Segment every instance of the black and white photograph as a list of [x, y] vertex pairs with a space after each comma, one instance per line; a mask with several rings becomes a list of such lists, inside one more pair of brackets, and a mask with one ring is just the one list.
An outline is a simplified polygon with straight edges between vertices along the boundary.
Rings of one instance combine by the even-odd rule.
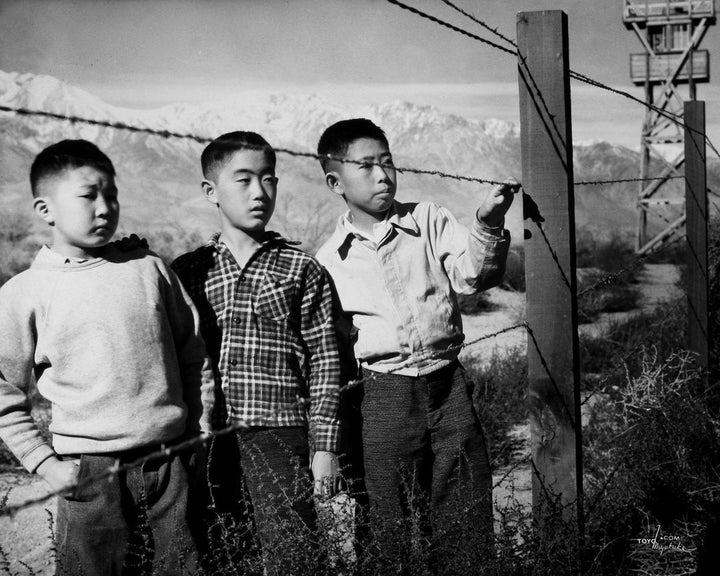
[[304, 576], [708, 576], [720, 573], [720, 89], [716, 78], [720, 45], [715, 0], [0, 0], [0, 575], [17, 576]]

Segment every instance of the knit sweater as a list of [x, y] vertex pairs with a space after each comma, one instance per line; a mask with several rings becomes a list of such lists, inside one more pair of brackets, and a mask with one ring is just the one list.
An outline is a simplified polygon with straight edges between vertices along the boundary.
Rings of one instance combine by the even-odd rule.
[[[41, 248], [30, 268], [11, 279], [0, 290], [0, 437], [30, 472], [52, 454], [110, 453], [173, 440], [188, 430], [207, 428], [202, 409], [203, 401], [210, 405], [214, 383], [212, 371], [200, 333], [197, 313], [177, 278], [158, 257], [141, 248], [123, 253], [110, 244], [99, 258], [82, 261], [68, 259], [46, 247]], [[40, 394], [52, 403], [52, 448], [43, 438], [30, 414], [29, 392], [34, 378]]]

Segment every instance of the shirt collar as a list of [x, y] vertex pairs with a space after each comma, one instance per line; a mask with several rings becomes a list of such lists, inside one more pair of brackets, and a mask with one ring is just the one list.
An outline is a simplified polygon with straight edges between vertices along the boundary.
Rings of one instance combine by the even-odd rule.
[[[388, 224], [396, 229], [411, 235], [417, 236], [421, 233], [418, 225], [412, 214], [412, 210], [416, 204], [405, 204], [394, 201], [388, 213], [386, 220]], [[328, 241], [330, 248], [334, 251], [339, 252], [341, 248], [354, 239], [357, 235], [350, 221], [350, 212], [349, 210], [339, 217], [335, 231]]]
[[[267, 231], [265, 236], [260, 244], [262, 249], [274, 244], [279, 243], [285, 244], [289, 246], [296, 246], [301, 244], [301, 241], [290, 240], [285, 238], [275, 231]], [[228, 247], [220, 239], [221, 232], [216, 232], [211, 236], [206, 245], [212, 248], [217, 252], [220, 252]]]

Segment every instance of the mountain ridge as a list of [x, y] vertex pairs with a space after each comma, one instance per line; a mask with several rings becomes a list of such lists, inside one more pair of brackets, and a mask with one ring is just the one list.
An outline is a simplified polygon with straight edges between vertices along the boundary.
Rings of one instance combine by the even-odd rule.
[[[312, 153], [322, 129], [345, 117], [368, 117], [382, 127], [388, 136], [397, 165], [493, 180], [521, 176], [519, 127], [493, 118], [482, 121], [444, 113], [435, 107], [400, 101], [352, 107], [339, 106], [316, 95], [271, 94], [240, 94], [236, 99], [198, 104], [175, 103], [148, 111], [116, 107], [85, 91], [50, 76], [0, 71], [0, 104], [67, 115], [213, 138], [223, 132], [240, 129], [260, 132], [276, 147]], [[0, 211], [30, 210], [27, 176], [34, 155], [47, 145], [62, 138], [87, 138], [109, 154], [116, 166], [121, 197], [123, 229], [136, 230], [156, 229], [205, 235], [215, 228], [214, 210], [200, 195], [199, 155], [204, 145], [190, 139], [172, 138], [46, 118], [0, 113], [1, 143], [0, 167], [4, 176], [0, 185]], [[280, 182], [278, 208], [271, 226], [304, 241], [306, 249], [313, 251], [345, 207], [325, 189], [317, 161], [280, 153], [278, 164]], [[576, 187], [576, 224], [595, 233], [627, 233], [634, 228], [637, 184], [618, 183]], [[466, 225], [489, 187], [430, 175], [400, 174], [398, 200], [432, 200], [447, 206]], [[637, 177], [639, 154], [620, 145], [595, 140], [574, 145], [575, 182]], [[516, 239], [522, 238], [521, 202], [516, 202], [508, 216], [507, 224]]]

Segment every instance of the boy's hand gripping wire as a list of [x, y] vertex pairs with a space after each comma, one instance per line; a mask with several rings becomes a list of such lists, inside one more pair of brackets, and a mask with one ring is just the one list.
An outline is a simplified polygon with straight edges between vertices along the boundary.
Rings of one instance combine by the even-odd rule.
[[513, 177], [507, 179], [501, 184], [495, 186], [490, 192], [477, 211], [477, 218], [486, 225], [490, 227], [497, 227], [502, 225], [504, 217], [513, 201], [515, 195], [521, 188], [521, 184]]

